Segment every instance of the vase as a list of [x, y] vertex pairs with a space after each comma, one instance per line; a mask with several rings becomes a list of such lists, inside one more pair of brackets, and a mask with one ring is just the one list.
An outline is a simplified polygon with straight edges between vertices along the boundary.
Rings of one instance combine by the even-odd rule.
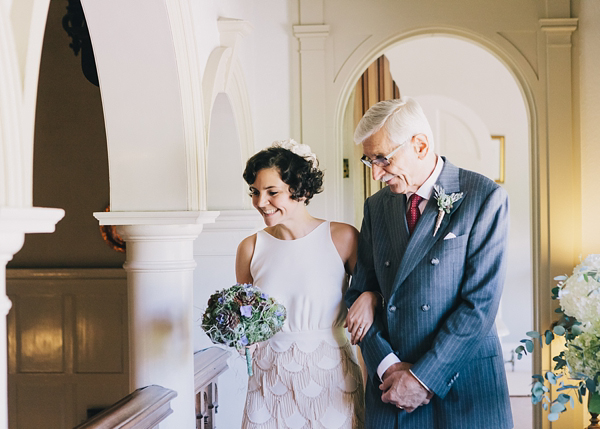
[[[593, 407], [589, 406], [593, 403], [597, 404], [600, 399], [600, 394], [596, 393], [594, 393], [588, 396], [588, 408], [590, 411], [591, 416], [590, 421], [590, 425], [586, 428], [589, 429], [600, 429], [600, 423], [599, 414], [591, 411]], [[593, 408], [597, 408], [597, 405], [596, 407]]]

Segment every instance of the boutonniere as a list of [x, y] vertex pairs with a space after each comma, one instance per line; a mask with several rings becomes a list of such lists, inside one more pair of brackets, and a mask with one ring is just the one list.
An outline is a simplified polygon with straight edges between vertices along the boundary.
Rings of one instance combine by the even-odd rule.
[[462, 192], [458, 193], [446, 194], [443, 188], [437, 185], [434, 185], [435, 193], [435, 198], [437, 202], [438, 208], [438, 214], [436, 220], [433, 236], [435, 236], [446, 213], [450, 213], [454, 203], [461, 199], [463, 196]]

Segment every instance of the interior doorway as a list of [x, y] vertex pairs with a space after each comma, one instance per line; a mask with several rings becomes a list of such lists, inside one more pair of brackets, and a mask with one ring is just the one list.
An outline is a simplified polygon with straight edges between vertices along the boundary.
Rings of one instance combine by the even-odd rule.
[[[439, 35], [407, 39], [392, 46], [383, 52], [389, 63], [389, 71], [401, 94], [413, 97], [422, 105], [433, 129], [436, 152], [447, 157], [455, 165], [481, 173], [503, 186], [509, 194], [511, 205], [511, 226], [508, 249], [508, 269], [501, 306], [497, 320], [497, 325], [503, 347], [510, 392], [515, 410], [520, 416], [515, 416], [516, 428], [531, 428], [532, 420], [529, 391], [532, 369], [531, 355], [520, 361], [515, 359], [513, 350], [533, 325], [533, 293], [531, 181], [529, 124], [526, 104], [519, 85], [506, 66], [487, 50], [465, 39]], [[351, 112], [354, 112], [355, 98], [351, 97], [346, 108], [344, 153], [360, 156], [352, 140]], [[355, 222], [359, 227], [363, 202], [355, 188], [353, 192], [345, 190], [345, 196], [352, 195]]]

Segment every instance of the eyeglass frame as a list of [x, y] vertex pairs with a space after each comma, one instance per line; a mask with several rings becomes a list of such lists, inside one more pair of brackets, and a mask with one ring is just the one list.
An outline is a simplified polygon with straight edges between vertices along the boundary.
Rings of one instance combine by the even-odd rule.
[[394, 149], [391, 153], [386, 156], [382, 157], [378, 157], [374, 160], [371, 160], [367, 155], [363, 155], [360, 159], [367, 167], [372, 168], [373, 163], [374, 164], [381, 168], [387, 167], [391, 164], [390, 161], [391, 157], [402, 147], [408, 142], [412, 140], [412, 138], [404, 142]]

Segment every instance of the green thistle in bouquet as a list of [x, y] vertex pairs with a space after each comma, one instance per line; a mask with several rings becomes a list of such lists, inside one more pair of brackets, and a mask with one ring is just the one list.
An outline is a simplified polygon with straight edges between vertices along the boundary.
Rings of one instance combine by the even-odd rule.
[[263, 292], [256, 286], [249, 284], [236, 284], [230, 287], [217, 292], [210, 296], [202, 320], [202, 327], [213, 343], [222, 344], [241, 350], [245, 349], [247, 362], [248, 374], [252, 375], [251, 357], [248, 346], [259, 342], [266, 341], [282, 329], [286, 316], [286, 310], [284, 306]]

